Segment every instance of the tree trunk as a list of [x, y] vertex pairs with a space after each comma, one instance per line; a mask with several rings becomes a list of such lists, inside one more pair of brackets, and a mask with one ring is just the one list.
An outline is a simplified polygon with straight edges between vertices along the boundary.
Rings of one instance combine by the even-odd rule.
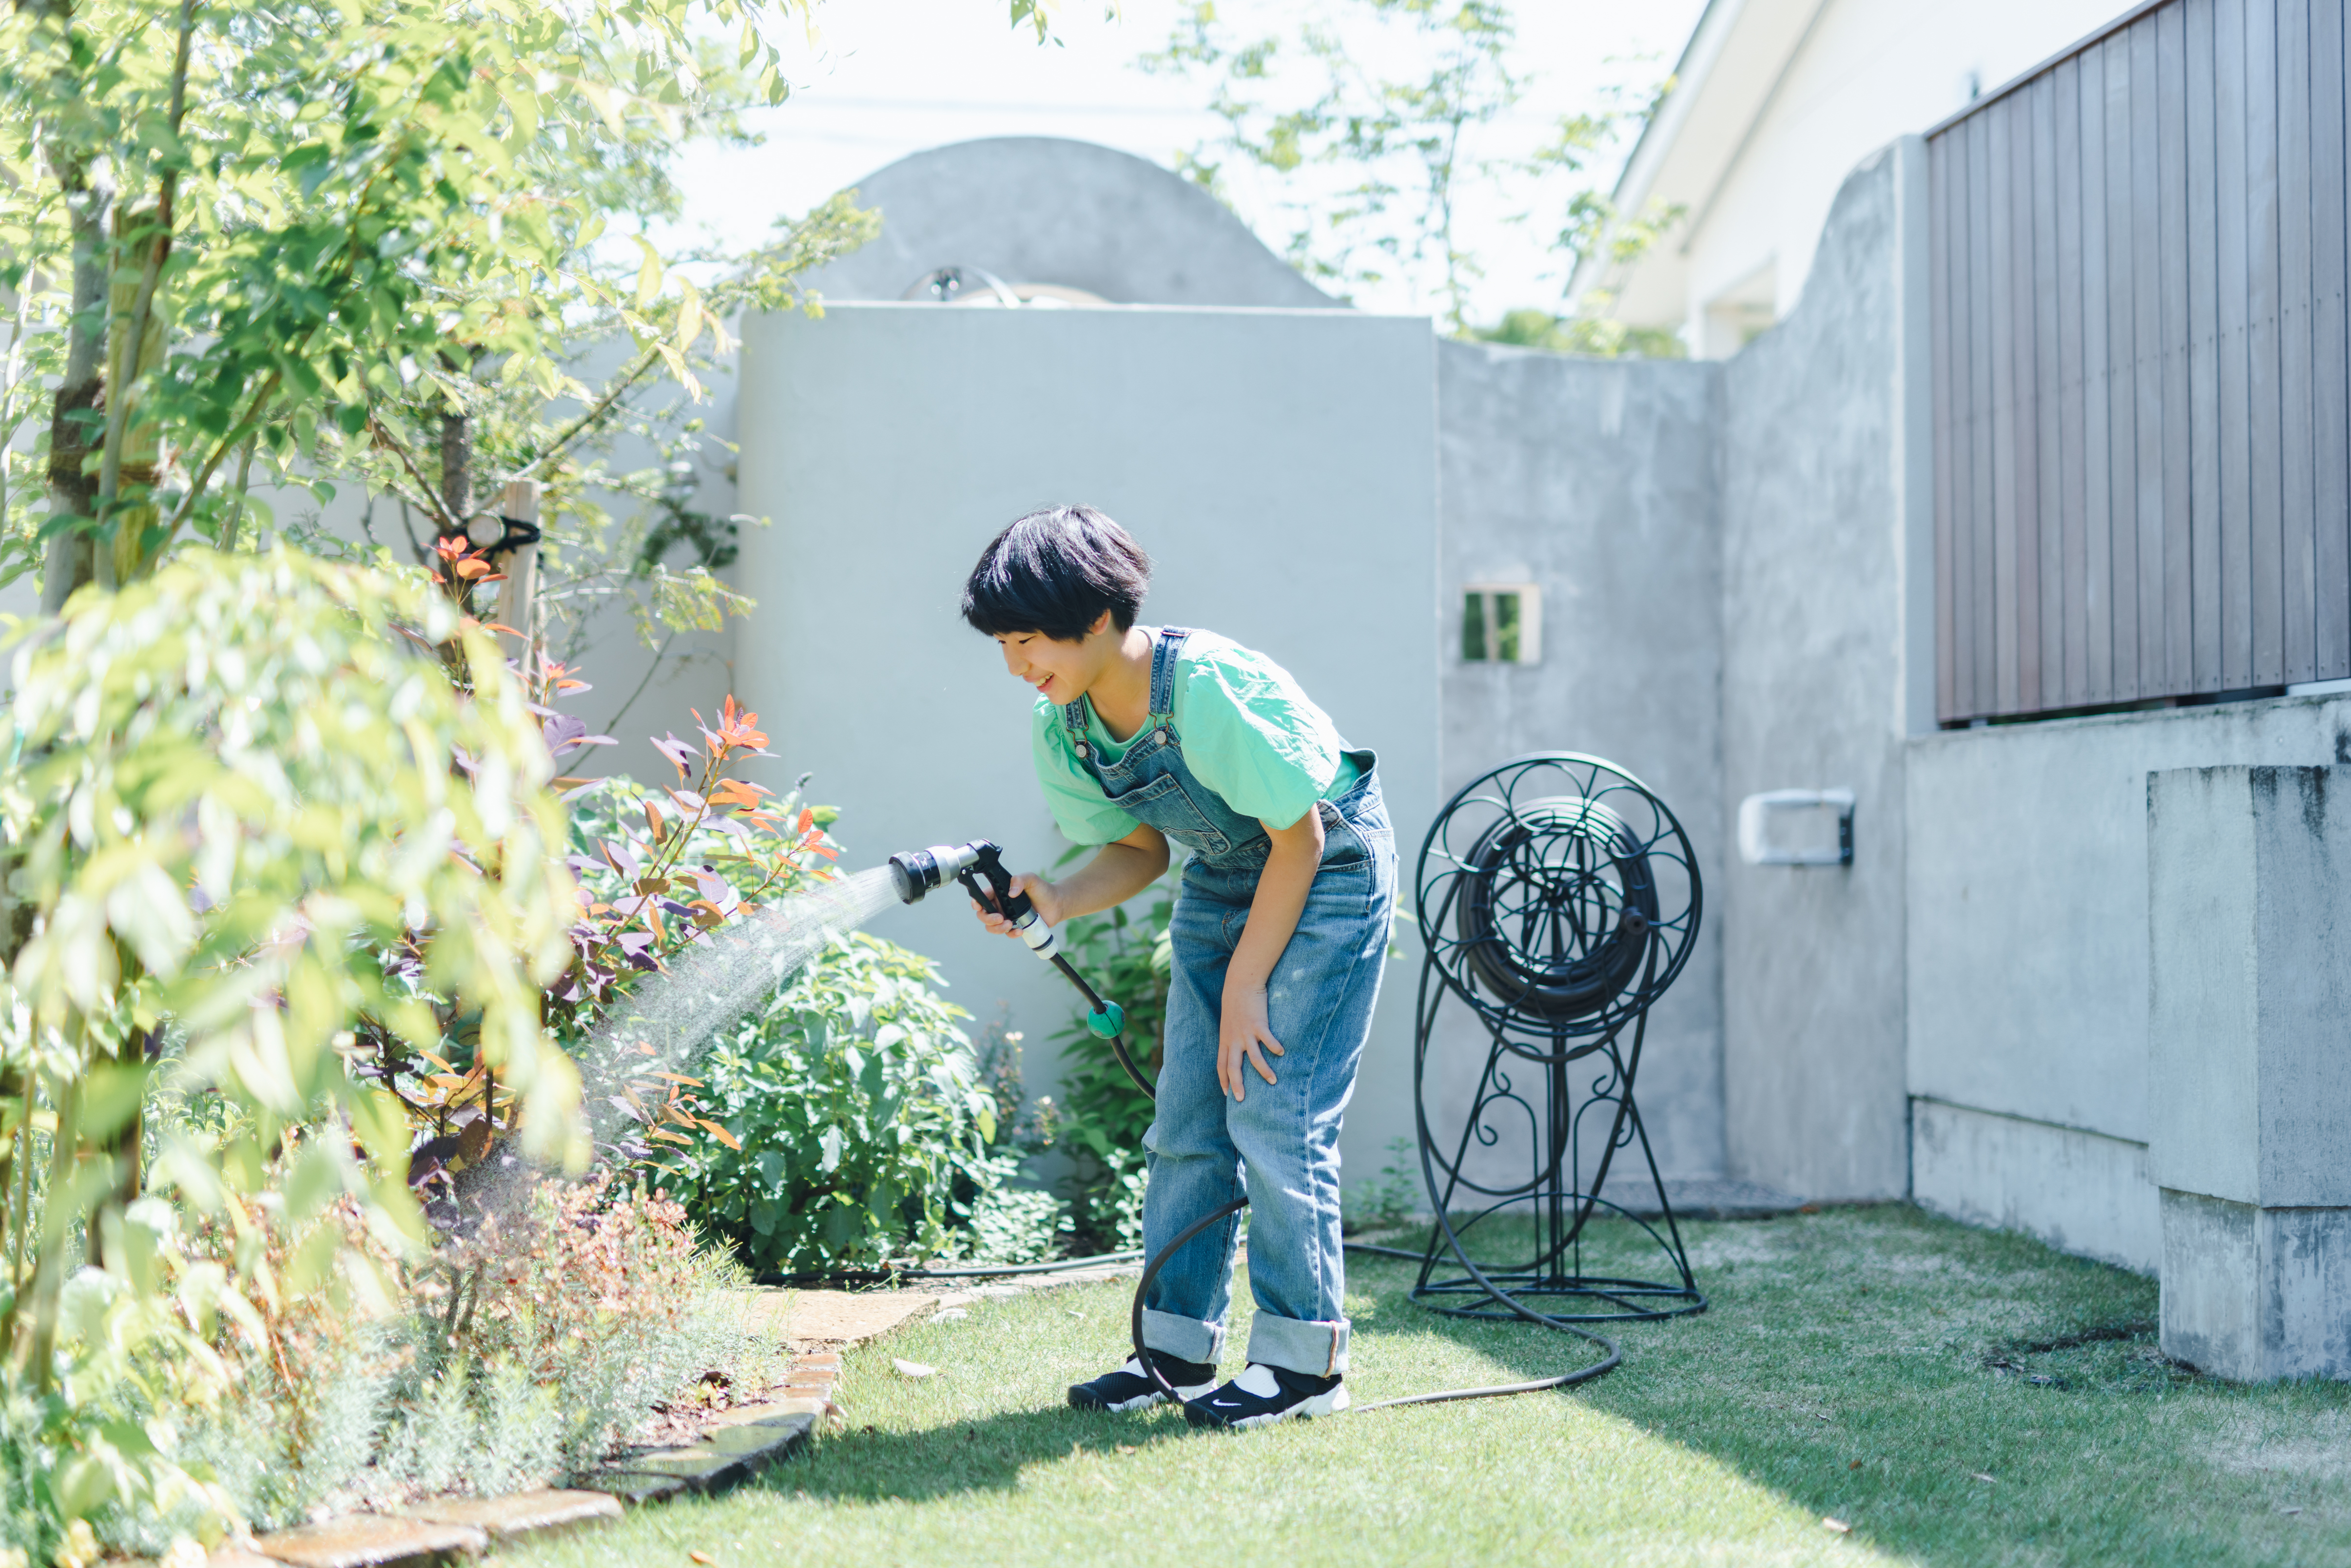
[[[49, 468], [52, 515], [89, 519], [95, 512], [99, 481], [95, 472], [85, 472], [86, 461], [97, 449], [97, 426], [88, 416], [104, 407], [103, 367], [108, 340], [110, 250], [108, 230], [114, 193], [110, 180], [92, 167], [96, 162], [85, 150], [61, 144], [55, 165], [72, 215], [73, 289], [65, 372], [54, 398]], [[93, 579], [94, 559], [91, 535], [76, 528], [52, 536], [46, 564], [42, 604], [44, 614], [57, 614], [71, 593]]]
[[441, 430], [441, 497], [447, 517], [461, 529], [466, 526], [474, 512], [472, 490], [473, 446], [469, 416], [462, 413], [444, 413]]

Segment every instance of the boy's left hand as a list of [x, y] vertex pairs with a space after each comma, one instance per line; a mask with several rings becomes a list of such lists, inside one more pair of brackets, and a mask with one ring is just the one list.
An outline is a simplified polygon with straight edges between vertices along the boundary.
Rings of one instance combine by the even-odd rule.
[[1241, 985], [1228, 976], [1221, 1011], [1217, 1075], [1222, 1091], [1238, 1102], [1245, 1099], [1246, 1082], [1244, 1060], [1270, 1086], [1278, 1081], [1264, 1059], [1265, 1051], [1280, 1057], [1285, 1050], [1270, 1033], [1264, 987]]

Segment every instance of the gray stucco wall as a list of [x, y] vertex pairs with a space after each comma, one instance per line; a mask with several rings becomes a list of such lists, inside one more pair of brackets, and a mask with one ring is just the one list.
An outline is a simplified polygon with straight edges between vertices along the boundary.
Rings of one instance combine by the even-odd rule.
[[[1436, 381], [1428, 321], [1357, 313], [1157, 309], [1001, 310], [844, 303], [818, 319], [781, 314], [746, 323], [742, 402], [742, 501], [776, 524], [747, 538], [737, 579], [762, 604], [740, 632], [737, 688], [762, 714], [778, 756], [768, 783], [814, 768], [813, 794], [842, 805], [846, 865], [872, 866], [895, 849], [987, 836], [1002, 842], [1016, 868], [1050, 870], [1064, 848], [1040, 800], [1030, 762], [1030, 693], [1006, 674], [998, 651], [955, 614], [963, 579], [987, 539], [1019, 513], [1058, 500], [1091, 500], [1134, 530], [1158, 562], [1145, 621], [1213, 628], [1264, 651], [1290, 668], [1353, 743], [1374, 748], [1399, 843], [1417, 844], [1437, 802], [1438, 693], [1436, 651]], [[985, 934], [961, 899], [936, 899], [878, 918], [872, 928], [933, 956], [983, 1026], [1001, 1015], [1026, 1034], [1032, 1090], [1050, 1088], [1056, 1051], [1049, 1037], [1075, 1016], [1068, 986], [1015, 944]], [[1410, 1134], [1412, 967], [1391, 965], [1344, 1136], [1350, 1179], [1378, 1174], [1390, 1139]]]
[[[1560, 749], [1596, 754], [1618, 763], [1657, 791], [1690, 833], [1709, 891], [1723, 875], [1720, 751], [1719, 517], [1715, 451], [1719, 367], [1714, 364], [1600, 361], [1447, 340], [1438, 344], [1445, 795], [1495, 764], [1529, 751]], [[1718, 1175], [1723, 1170], [1720, 925], [1708, 918], [1688, 966], [1653, 1019], [1639, 1081], [1639, 1102], [1663, 1170], [1676, 1176]], [[1529, 665], [1465, 663], [1460, 656], [1461, 588], [1471, 581], [1531, 581], [1542, 589], [1544, 625], [1541, 662]], [[1447, 1041], [1473, 1074], [1483, 1040]]]
[[882, 213], [879, 238], [809, 276], [807, 284], [828, 299], [895, 300], [929, 272], [947, 265], [982, 267], [1009, 283], [1047, 283], [1079, 287], [1114, 303], [1329, 308], [1333, 302], [1265, 246], [1228, 209], [1197, 186], [1147, 161], [1095, 144], [1053, 138], [996, 138], [962, 142], [909, 156], [871, 174], [855, 186], [860, 204]]
[[1727, 821], [1745, 795], [1771, 789], [1847, 787], [1856, 793], [1855, 862], [1846, 868], [1730, 865], [1720, 883], [1728, 1146], [1729, 1173], [1815, 1197], [1897, 1197], [1908, 1189], [1903, 1040], [1904, 821], [1903, 763], [1905, 517], [1896, 459], [1903, 425], [1896, 383], [1902, 351], [1897, 159], [1890, 149], [1856, 169], [1837, 196], [1798, 308], [1725, 366], [1722, 402], [1722, 808]]
[[[2152, 1270], [2162, 1255], [2156, 1186], [2148, 1170], [2150, 928], [2147, 803], [2150, 772], [2220, 765], [2322, 765], [2351, 760], [2351, 697], [2290, 698], [1952, 731], [1913, 743], [1907, 782], [1911, 831], [1907, 1076], [1920, 1113], [1916, 1186], [1921, 1201], [1970, 1218], [2013, 1224], [2079, 1251]], [[1928, 1122], [1949, 1134], [1926, 1137]]]

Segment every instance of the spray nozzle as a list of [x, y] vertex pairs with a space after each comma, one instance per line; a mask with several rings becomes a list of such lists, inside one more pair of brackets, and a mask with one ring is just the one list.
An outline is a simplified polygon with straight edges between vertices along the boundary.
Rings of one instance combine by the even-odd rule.
[[994, 845], [982, 840], [957, 846], [938, 846], [891, 855], [888, 863], [897, 895], [904, 904], [914, 904], [947, 879], [960, 878], [977, 863], [983, 852], [993, 857], [998, 852]]
[[958, 846], [940, 846], [893, 855], [887, 862], [901, 902], [914, 904], [950, 877], [961, 883], [976, 904], [1005, 917], [1039, 957], [1050, 959], [1058, 949], [1054, 930], [1040, 918], [1028, 895], [1015, 892], [1012, 876], [1002, 865], [1000, 848], [989, 841], [974, 841]]

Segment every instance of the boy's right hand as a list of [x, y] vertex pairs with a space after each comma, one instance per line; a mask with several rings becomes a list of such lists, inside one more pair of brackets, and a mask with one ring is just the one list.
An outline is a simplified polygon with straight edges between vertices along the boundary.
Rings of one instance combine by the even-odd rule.
[[[1031, 873], [1020, 873], [1012, 878], [1015, 894], [1026, 894], [1048, 926], [1058, 926], [1062, 923], [1059, 892], [1051, 883]], [[981, 924], [992, 933], [1004, 936], [1016, 935], [1010, 923], [1002, 915], [974, 901], [972, 905]]]

